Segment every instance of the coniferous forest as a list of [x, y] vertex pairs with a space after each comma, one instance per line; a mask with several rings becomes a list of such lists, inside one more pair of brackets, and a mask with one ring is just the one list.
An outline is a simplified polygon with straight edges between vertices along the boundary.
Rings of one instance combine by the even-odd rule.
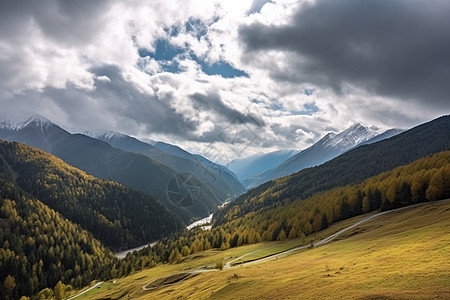
[[115, 182], [98, 179], [68, 165], [61, 160], [40, 150], [16, 143], [0, 142], [0, 161], [2, 173], [2, 178], [11, 180], [15, 185], [38, 199], [73, 222], [80, 224], [106, 245], [114, 250], [138, 246], [150, 241], [158, 239], [167, 235], [182, 227], [182, 222], [157, 200], [143, 193], [134, 191]]

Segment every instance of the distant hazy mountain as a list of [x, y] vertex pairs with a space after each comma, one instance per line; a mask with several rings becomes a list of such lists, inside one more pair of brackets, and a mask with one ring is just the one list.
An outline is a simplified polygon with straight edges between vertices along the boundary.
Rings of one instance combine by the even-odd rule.
[[233, 171], [241, 181], [245, 181], [248, 178], [262, 172], [272, 169], [276, 167], [300, 151], [294, 150], [280, 150], [264, 154], [256, 154], [245, 158], [237, 159], [232, 161], [227, 165], [229, 169]]
[[213, 173], [217, 174], [221, 177], [231, 186], [237, 191], [239, 195], [245, 192], [245, 188], [239, 180], [235, 173], [228, 169], [226, 166], [219, 164], [213, 162], [200, 155], [196, 154], [195, 153], [194, 157], [204, 165], [207, 169], [209, 171]]
[[[167, 166], [156, 161], [148, 156], [118, 149], [105, 142], [80, 134], [71, 134], [42, 116], [34, 116], [18, 124], [12, 124], [5, 122], [0, 123], [0, 139], [20, 142], [46, 151], [62, 159], [69, 164], [100, 178], [111, 179], [137, 190], [142, 191], [160, 200], [188, 223], [192, 217], [205, 217], [215, 210], [222, 202], [217, 196], [217, 191], [213, 193], [210, 187], [202, 183], [198, 183], [201, 192], [195, 204], [188, 207], [182, 207], [173, 204], [168, 195], [169, 184], [178, 172]], [[131, 148], [142, 146], [154, 148], [150, 145], [142, 145], [130, 142]]]
[[338, 134], [333, 133], [329, 133], [324, 137], [313, 145], [306, 149], [294, 155], [275, 168], [254, 175], [246, 180], [246, 187], [254, 187], [267, 181], [277, 178], [292, 174], [306, 168], [319, 165], [332, 159], [349, 150], [365, 143], [371, 143], [388, 138], [402, 131], [399, 130], [389, 130], [385, 132], [381, 132], [377, 127], [366, 127], [358, 123], [351, 126], [345, 130]]
[[164, 152], [186, 158], [195, 161], [196, 163], [201, 162], [207, 167], [210, 171], [220, 173], [226, 173], [225, 178], [232, 177], [233, 179], [229, 184], [236, 186], [237, 191], [239, 191], [239, 194], [246, 190], [242, 186], [236, 174], [226, 166], [213, 162], [202, 156], [198, 154], [192, 154], [178, 146], [163, 142], [159, 141], [155, 141], [148, 139], [141, 139], [141, 141], [148, 143], [159, 149]]
[[210, 188], [211, 192], [222, 202], [229, 198], [233, 198], [246, 191], [234, 174], [224, 166], [216, 164], [199, 155], [194, 155], [177, 146], [162, 142], [148, 141], [153, 143], [152, 144], [144, 142], [124, 134], [108, 131], [84, 131], [85, 134], [102, 141], [106, 142], [112, 146], [122, 150], [144, 154], [161, 163], [168, 166], [177, 172], [191, 174], [195, 176]]
[[184, 158], [188, 159], [193, 160], [195, 161], [195, 157], [190, 153], [183, 149], [175, 145], [159, 141], [155, 141], [152, 145], [156, 148], [166, 153], [178, 156]]

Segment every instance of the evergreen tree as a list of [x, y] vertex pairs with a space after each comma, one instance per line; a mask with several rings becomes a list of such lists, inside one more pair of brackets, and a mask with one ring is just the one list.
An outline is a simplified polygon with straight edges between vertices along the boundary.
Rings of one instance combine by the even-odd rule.
[[371, 211], [370, 202], [370, 201], [368, 197], [364, 197], [362, 203], [362, 211], [363, 213], [367, 213]]
[[54, 294], [55, 300], [63, 300], [65, 296], [65, 288], [66, 288], [64, 284], [60, 281], [59, 280], [54, 289]]

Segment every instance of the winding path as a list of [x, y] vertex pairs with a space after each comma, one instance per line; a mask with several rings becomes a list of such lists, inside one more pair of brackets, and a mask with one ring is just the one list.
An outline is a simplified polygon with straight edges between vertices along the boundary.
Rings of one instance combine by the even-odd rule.
[[252, 261], [233, 266], [232, 263], [241, 259], [255, 252], [251, 252], [246, 254], [226, 263], [223, 269], [227, 269], [239, 266], [246, 265], [256, 264], [275, 259], [285, 256], [293, 252], [304, 249], [310, 247], [317, 247], [325, 245], [329, 243], [335, 239], [339, 236], [351, 229], [361, 224], [371, 220], [382, 215], [403, 210], [417, 207], [437, 203], [450, 201], [450, 199], [443, 200], [416, 204], [378, 213], [365, 218], [359, 221], [354, 224], [344, 228], [333, 234], [315, 243], [311, 244], [302, 245], [279, 253]]
[[66, 300], [71, 300], [80, 296], [95, 288], [101, 284], [105, 282], [100, 281], [100, 282], [97, 283], [91, 287], [80, 293], [69, 298], [64, 299]]
[[[353, 228], [361, 224], [383, 215], [403, 210], [431, 204], [450, 201], [450, 199], [443, 200], [416, 204], [400, 208], [382, 212], [377, 213], [373, 215], [367, 217], [349, 226], [344, 228], [329, 236], [317, 242], [312, 244], [308, 244], [296, 247], [279, 253], [258, 259], [249, 262], [236, 265], [231, 265], [236, 261], [240, 260], [245, 257], [257, 251], [250, 252], [246, 254], [234, 259], [230, 261], [225, 264], [223, 269], [229, 269], [242, 266], [243, 265], [251, 265], [260, 263], [276, 259], [282, 257], [286, 256], [296, 251], [304, 249], [310, 247], [317, 247], [325, 245], [329, 243], [335, 239], [339, 236]], [[196, 269], [188, 271], [191, 273], [202, 273], [206, 272], [219, 271], [218, 269]], [[146, 290], [146, 284], [142, 289]]]

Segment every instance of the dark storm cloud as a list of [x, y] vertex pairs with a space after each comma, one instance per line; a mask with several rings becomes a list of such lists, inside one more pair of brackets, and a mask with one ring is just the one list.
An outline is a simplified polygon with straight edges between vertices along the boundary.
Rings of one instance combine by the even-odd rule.
[[[35, 92], [26, 97], [18, 96], [23, 102], [36, 101], [41, 102], [45, 99], [45, 106], [54, 105], [69, 118], [68, 123], [73, 124], [78, 127], [117, 130], [130, 134], [134, 134], [144, 128], [147, 134], [161, 133], [188, 138], [197, 127], [198, 123], [187, 120], [170, 106], [170, 102], [142, 92], [131, 83], [124, 79], [118, 67], [114, 66], [103, 66], [90, 69], [96, 76], [107, 76], [111, 81], [104, 81], [96, 80], [94, 90], [88, 91], [71, 86], [61, 89], [49, 87], [39, 93]], [[46, 111], [35, 111], [44, 114]]]
[[246, 60], [251, 61], [263, 55], [265, 50], [284, 50], [290, 59], [290, 69], [273, 69], [270, 75], [277, 79], [309, 83], [331, 87], [338, 93], [342, 92], [343, 84], [349, 83], [379, 95], [396, 97], [407, 100], [413, 99], [440, 107], [448, 107], [450, 91], [450, 40], [449, 36], [450, 20], [450, 1], [440, 0], [427, 1], [413, 0], [318, 0], [313, 4], [302, 4], [288, 25], [272, 26], [259, 23], [242, 26], [239, 31], [239, 36], [247, 51]]
[[103, 20], [101, 13], [109, 6], [113, 4], [113, 1], [99, 1], [83, 0], [79, 1], [61, 0], [45, 0], [39, 1], [27, 0], [23, 1], [7, 0], [0, 0], [0, 34], [3, 38], [8, 38], [12, 39], [23, 34], [27, 34], [25, 29], [31, 24], [41, 31], [47, 37], [52, 38], [60, 43], [77, 44], [80, 42], [85, 42], [93, 38]]
[[198, 111], [200, 110], [213, 112], [215, 116], [221, 117], [226, 123], [253, 124], [259, 127], [264, 125], [263, 120], [258, 117], [250, 112], [241, 112], [235, 109], [231, 108], [224, 104], [220, 96], [216, 92], [212, 92], [207, 94], [196, 93], [190, 96], [190, 98], [194, 103], [194, 108]]
[[109, 82], [97, 81], [95, 90], [90, 93], [90, 97], [94, 99], [101, 99], [111, 114], [126, 118], [146, 127], [149, 134], [154, 132], [171, 134], [182, 136], [188, 134], [197, 128], [197, 123], [185, 119], [170, 106], [170, 99], [160, 99], [156, 96], [149, 95], [140, 91], [131, 83], [124, 79], [119, 68], [115, 66], [105, 66], [94, 68], [91, 71], [98, 76], [107, 76], [111, 81]]
[[[210, 120], [216, 125], [211, 130], [200, 135], [196, 132], [201, 124], [197, 121], [193, 121], [178, 113], [171, 105], [173, 99], [170, 94], [161, 97], [142, 92], [131, 83], [125, 80], [119, 67], [112, 65], [105, 65], [91, 68], [89, 71], [97, 77], [104, 78], [108, 76], [109, 80], [95, 80], [95, 89], [89, 91], [70, 85], [63, 89], [48, 87], [40, 91], [30, 91], [3, 101], [4, 106], [14, 102], [16, 110], [26, 113], [39, 113], [49, 117], [57, 123], [61, 121], [74, 126], [90, 129], [103, 129], [116, 130], [132, 135], [138, 132], [144, 135], [163, 134], [180, 137], [186, 140], [208, 143], [218, 142], [245, 143], [252, 138], [254, 127], [262, 126], [263, 122], [248, 112], [240, 112], [226, 106], [218, 94], [212, 93], [207, 95], [195, 94], [190, 96], [193, 102], [195, 111], [208, 111]], [[56, 110], [61, 115], [66, 116], [67, 120], [52, 116]], [[4, 117], [0, 112], [0, 117]], [[49, 111], [50, 106], [53, 110]]]

